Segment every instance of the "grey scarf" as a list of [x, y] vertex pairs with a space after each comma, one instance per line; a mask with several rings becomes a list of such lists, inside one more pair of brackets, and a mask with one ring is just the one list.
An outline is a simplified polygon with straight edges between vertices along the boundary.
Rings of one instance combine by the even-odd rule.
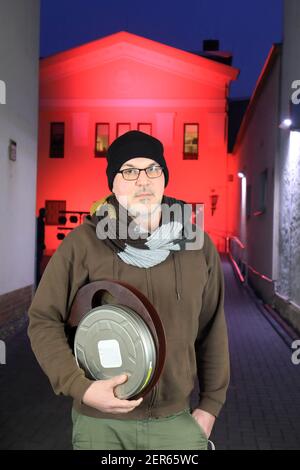
[[116, 252], [121, 259], [128, 264], [143, 268], [148, 268], [156, 265], [164, 261], [169, 255], [171, 251], [190, 250], [198, 250], [202, 248], [203, 244], [203, 230], [191, 222], [191, 206], [183, 201], [171, 197], [163, 196], [161, 204], [161, 218], [159, 226], [151, 233], [143, 229], [135, 223], [134, 219], [122, 205], [118, 201], [114, 194], [105, 198], [97, 209], [96, 213], [91, 217], [97, 226], [96, 231], [98, 238], [102, 239], [112, 250]]

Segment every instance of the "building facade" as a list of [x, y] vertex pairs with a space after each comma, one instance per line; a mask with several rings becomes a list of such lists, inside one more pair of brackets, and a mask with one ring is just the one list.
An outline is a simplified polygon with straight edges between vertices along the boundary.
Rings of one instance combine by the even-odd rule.
[[[60, 242], [57, 235], [67, 233], [74, 225], [68, 216], [77, 216], [77, 224], [82, 220], [82, 213], [88, 212], [93, 202], [109, 193], [106, 178], [105, 150], [115, 138], [128, 130], [138, 129], [151, 134], [163, 142], [171, 179], [165, 193], [192, 203], [203, 203], [205, 210], [205, 227], [221, 251], [225, 249], [228, 213], [227, 140], [227, 99], [230, 82], [237, 77], [238, 71], [230, 66], [125, 32], [121, 32], [41, 60], [40, 69], [40, 96], [37, 209], [47, 206], [46, 247], [49, 252], [55, 250]], [[66, 214], [66, 223], [64, 227], [59, 223], [59, 214]]]
[[0, 211], [1, 224], [0, 237], [1, 254], [0, 269], [0, 325], [10, 319], [24, 313], [31, 302], [35, 271], [35, 243], [36, 233], [35, 226], [37, 149], [38, 105], [39, 49], [39, 12], [40, 6], [38, 0], [30, 0], [23, 2], [16, 0], [1, 0], [0, 25]]
[[241, 268], [249, 281], [265, 302], [273, 306], [296, 330], [300, 331], [300, 117], [300, 47], [299, 43], [300, 31], [300, 3], [296, 0], [284, 1], [284, 32], [282, 44], [273, 45], [260, 76], [241, 125], [233, 151], [230, 157], [241, 177], [236, 189], [237, 201], [235, 221], [235, 230], [238, 240], [238, 247], [234, 248], [234, 240], [232, 245]]

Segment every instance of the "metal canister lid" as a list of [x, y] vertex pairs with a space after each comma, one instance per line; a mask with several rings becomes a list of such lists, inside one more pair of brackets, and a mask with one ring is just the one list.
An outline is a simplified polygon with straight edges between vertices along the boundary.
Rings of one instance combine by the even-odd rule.
[[151, 332], [143, 319], [129, 307], [121, 305], [102, 305], [92, 309], [81, 319], [76, 332], [74, 343], [74, 352], [78, 365], [85, 370], [87, 376], [95, 380], [108, 379], [125, 373], [129, 376], [127, 382], [116, 387], [115, 392], [118, 398], [130, 398], [141, 392], [151, 380], [156, 364], [156, 348]]

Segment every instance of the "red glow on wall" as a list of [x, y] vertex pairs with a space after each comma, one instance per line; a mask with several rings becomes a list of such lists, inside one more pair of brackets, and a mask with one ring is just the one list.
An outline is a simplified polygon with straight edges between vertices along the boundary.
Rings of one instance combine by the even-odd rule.
[[[192, 202], [205, 203], [205, 228], [211, 235], [220, 250], [224, 250], [224, 241], [227, 234], [232, 231], [234, 215], [231, 199], [234, 193], [228, 181], [228, 174], [232, 169], [233, 163], [228, 161], [226, 127], [226, 96], [228, 84], [237, 77], [237, 69], [129, 33], [121, 32], [42, 60], [40, 68], [40, 100], [37, 190], [37, 211], [45, 205], [45, 200], [65, 200], [67, 211], [89, 211], [92, 203], [109, 193], [106, 178], [106, 160], [102, 157], [95, 158], [95, 123], [109, 123], [109, 141], [116, 139], [118, 124], [130, 123], [131, 129], [138, 129], [139, 124], [151, 123], [152, 134], [163, 142], [170, 175], [166, 194]], [[183, 160], [184, 124], [199, 123], [198, 159]], [[64, 158], [49, 158], [50, 136], [50, 122], [65, 122]], [[59, 243], [57, 226], [46, 226], [46, 246], [49, 251], [56, 249]], [[212, 211], [212, 200], [216, 206]]]

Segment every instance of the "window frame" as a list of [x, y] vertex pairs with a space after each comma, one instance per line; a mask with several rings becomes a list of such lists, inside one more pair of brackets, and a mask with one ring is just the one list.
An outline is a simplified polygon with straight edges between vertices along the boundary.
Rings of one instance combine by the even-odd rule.
[[[183, 160], [198, 160], [199, 158], [199, 123], [193, 122], [183, 123]], [[193, 125], [197, 126], [197, 154], [185, 152], [185, 147], [186, 143], [185, 138], [186, 134], [186, 130], [185, 130], [187, 126], [190, 126]]]
[[[59, 158], [64, 158], [65, 154], [65, 122], [63, 121], [51, 121], [50, 124], [50, 132], [49, 151], [49, 158], [54, 158], [52, 159]], [[55, 125], [59, 125], [58, 124], [63, 126], [63, 135], [62, 152], [58, 155], [53, 155], [53, 146], [54, 148], [53, 140], [54, 134], [53, 129]]]
[[142, 132], [145, 132], [140, 130], [140, 128], [138, 127], [145, 125], [150, 126], [150, 134], [148, 134], [152, 136], [152, 123], [146, 122], [139, 122], [137, 125], [137, 130], [138, 130]]
[[110, 143], [110, 124], [107, 122], [96, 122], [95, 124], [95, 128], [94, 147], [94, 157], [97, 158], [105, 158], [107, 150], [99, 151], [97, 149], [97, 139], [98, 135], [97, 130], [97, 126], [104, 125], [108, 126], [108, 135], [107, 133], [108, 139], [107, 148], [109, 147]]
[[[120, 136], [118, 132], [119, 126], [124, 125], [125, 125], [129, 126], [129, 130], [125, 132], [127, 132], [131, 130], [131, 123], [129, 122], [118, 122], [120, 123], [116, 123], [116, 138], [118, 138]], [[123, 135], [122, 133], [121, 135]]]

